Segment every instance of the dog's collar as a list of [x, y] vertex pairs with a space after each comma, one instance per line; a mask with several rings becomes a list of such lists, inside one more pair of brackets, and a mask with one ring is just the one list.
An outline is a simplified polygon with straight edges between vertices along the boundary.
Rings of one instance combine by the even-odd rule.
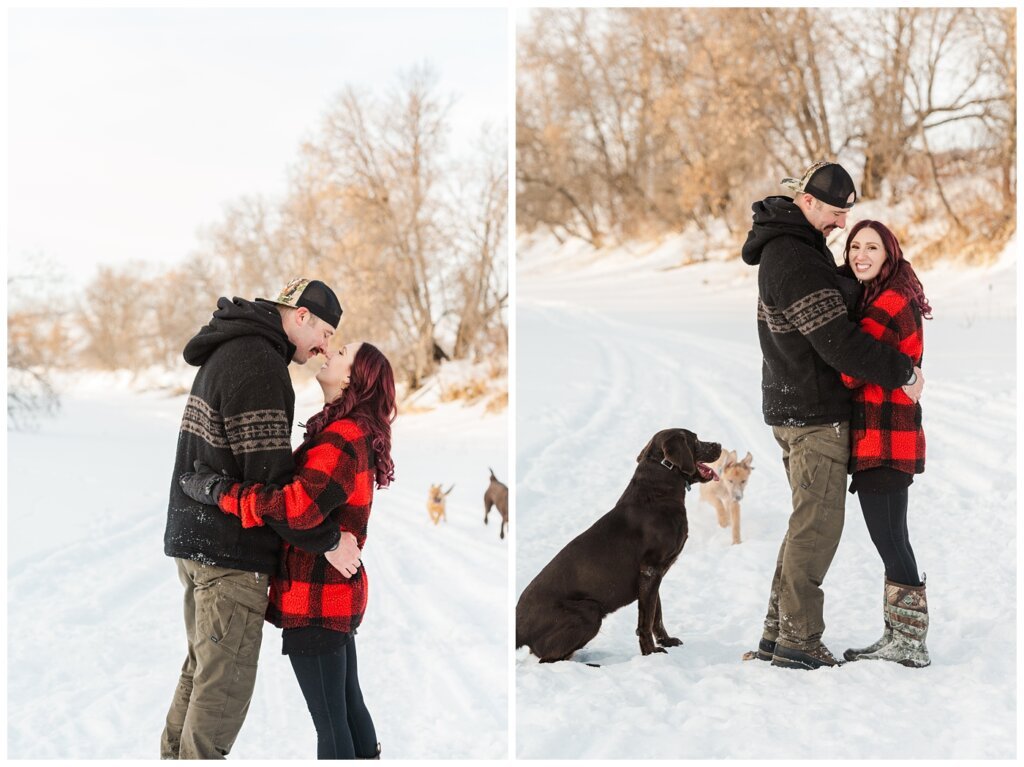
[[692, 483], [682, 471], [679, 466], [675, 464], [666, 458], [659, 460], [652, 457], [651, 460], [668, 469], [671, 471], [678, 471], [683, 478], [686, 486], [686, 491], [691, 488]]

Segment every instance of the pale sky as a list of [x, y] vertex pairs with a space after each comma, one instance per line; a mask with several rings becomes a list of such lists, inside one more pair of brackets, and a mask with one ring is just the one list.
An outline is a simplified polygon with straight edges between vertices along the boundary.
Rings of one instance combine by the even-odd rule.
[[52, 10], [9, 10], [8, 23], [8, 274], [23, 272], [42, 255], [73, 283], [85, 283], [100, 264], [118, 264], [137, 259], [168, 265], [182, 259], [199, 244], [198, 229], [221, 220], [224, 205], [243, 195], [281, 196], [302, 139], [310, 136], [333, 97], [347, 84], [382, 94], [397, 86], [400, 72], [427, 61], [437, 72], [440, 93], [457, 97], [450, 112], [452, 149], [474, 142], [483, 121], [499, 126], [507, 121], [507, 19], [505, 9], [406, 10], [144, 9]]

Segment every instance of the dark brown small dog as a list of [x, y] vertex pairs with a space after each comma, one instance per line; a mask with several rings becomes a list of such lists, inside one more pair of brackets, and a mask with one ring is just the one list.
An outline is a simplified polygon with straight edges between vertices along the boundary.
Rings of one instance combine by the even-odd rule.
[[516, 607], [516, 647], [527, 646], [543, 663], [565, 660], [595, 637], [606, 615], [637, 600], [639, 648], [644, 656], [683, 643], [669, 635], [664, 627], [659, 590], [661, 581], [682, 550], [688, 534], [684, 494], [691, 484], [707, 482], [716, 476], [707, 463], [719, 458], [720, 444], [700, 441], [694, 433], [679, 428], [658, 431], [641, 452], [633, 478], [612, 510], [567, 544], [522, 592]]
[[484, 523], [488, 524], [488, 516], [492, 507], [496, 507], [501, 517], [500, 539], [503, 539], [508, 522], [508, 487], [495, 477], [493, 470], [489, 466], [490, 476], [490, 483], [484, 495], [484, 504], [485, 508]]

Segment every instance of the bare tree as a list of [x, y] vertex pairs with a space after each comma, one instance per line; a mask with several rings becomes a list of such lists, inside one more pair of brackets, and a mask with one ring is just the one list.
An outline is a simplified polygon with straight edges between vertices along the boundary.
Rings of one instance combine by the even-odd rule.
[[376, 315], [386, 320], [411, 384], [416, 385], [432, 369], [436, 316], [433, 302], [445, 246], [438, 221], [443, 207], [438, 197], [441, 162], [445, 145], [447, 105], [435, 94], [436, 76], [424, 66], [405, 74], [401, 89], [381, 103], [347, 88], [326, 116], [320, 137], [306, 148], [322, 177], [322, 188], [352, 223], [338, 255], [344, 255], [355, 273], [363, 277], [359, 289], [366, 289], [369, 277], [380, 291], [390, 292], [393, 299], [384, 301], [389, 312]]
[[862, 197], [888, 196], [894, 202], [908, 189], [933, 191], [946, 219], [965, 234], [976, 228], [985, 209], [949, 189], [969, 169], [998, 184], [1000, 220], [979, 228], [1004, 240], [1015, 193], [1016, 70], [1014, 10], [912, 8], [831, 10], [807, 8], [708, 9], [550, 9], [536, 13], [519, 41], [517, 124], [517, 225], [527, 232], [541, 226], [559, 236], [578, 236], [594, 244], [694, 225], [708, 235], [721, 222], [735, 235], [749, 220], [749, 202], [775, 185], [753, 181], [792, 173], [818, 159], [840, 159], [862, 177]]
[[507, 160], [502, 154], [506, 144], [505, 131], [484, 133], [476, 160], [463, 176], [461, 212], [451, 239], [461, 243], [465, 252], [453, 281], [458, 288], [454, 302], [458, 321], [452, 355], [456, 358], [466, 358], [473, 352], [493, 351], [503, 356], [507, 353], [507, 323], [506, 314], [508, 295], [506, 249], [508, 189]]
[[60, 407], [60, 397], [53, 380], [54, 371], [62, 366], [62, 361], [71, 357], [72, 345], [70, 335], [69, 310], [65, 308], [66, 301], [53, 286], [61, 282], [53, 279], [55, 272], [51, 264], [44, 259], [35, 270], [8, 276], [7, 355], [7, 405], [9, 427], [26, 428], [33, 426], [41, 416], [56, 414]]

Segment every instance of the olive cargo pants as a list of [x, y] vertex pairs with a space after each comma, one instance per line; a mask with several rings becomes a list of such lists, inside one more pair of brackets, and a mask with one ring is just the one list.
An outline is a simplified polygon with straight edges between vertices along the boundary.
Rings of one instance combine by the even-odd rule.
[[773, 435], [783, 451], [783, 460], [792, 495], [792, 510], [787, 531], [779, 550], [762, 637], [798, 649], [814, 647], [824, 632], [822, 583], [837, 550], [844, 524], [850, 442], [848, 421], [840, 423], [793, 427], [773, 427]]
[[185, 587], [184, 612], [188, 651], [161, 738], [160, 755], [162, 759], [223, 759], [229, 752], [245, 719], [253, 692], [268, 597], [269, 575], [229, 569], [176, 558], [179, 579]]

